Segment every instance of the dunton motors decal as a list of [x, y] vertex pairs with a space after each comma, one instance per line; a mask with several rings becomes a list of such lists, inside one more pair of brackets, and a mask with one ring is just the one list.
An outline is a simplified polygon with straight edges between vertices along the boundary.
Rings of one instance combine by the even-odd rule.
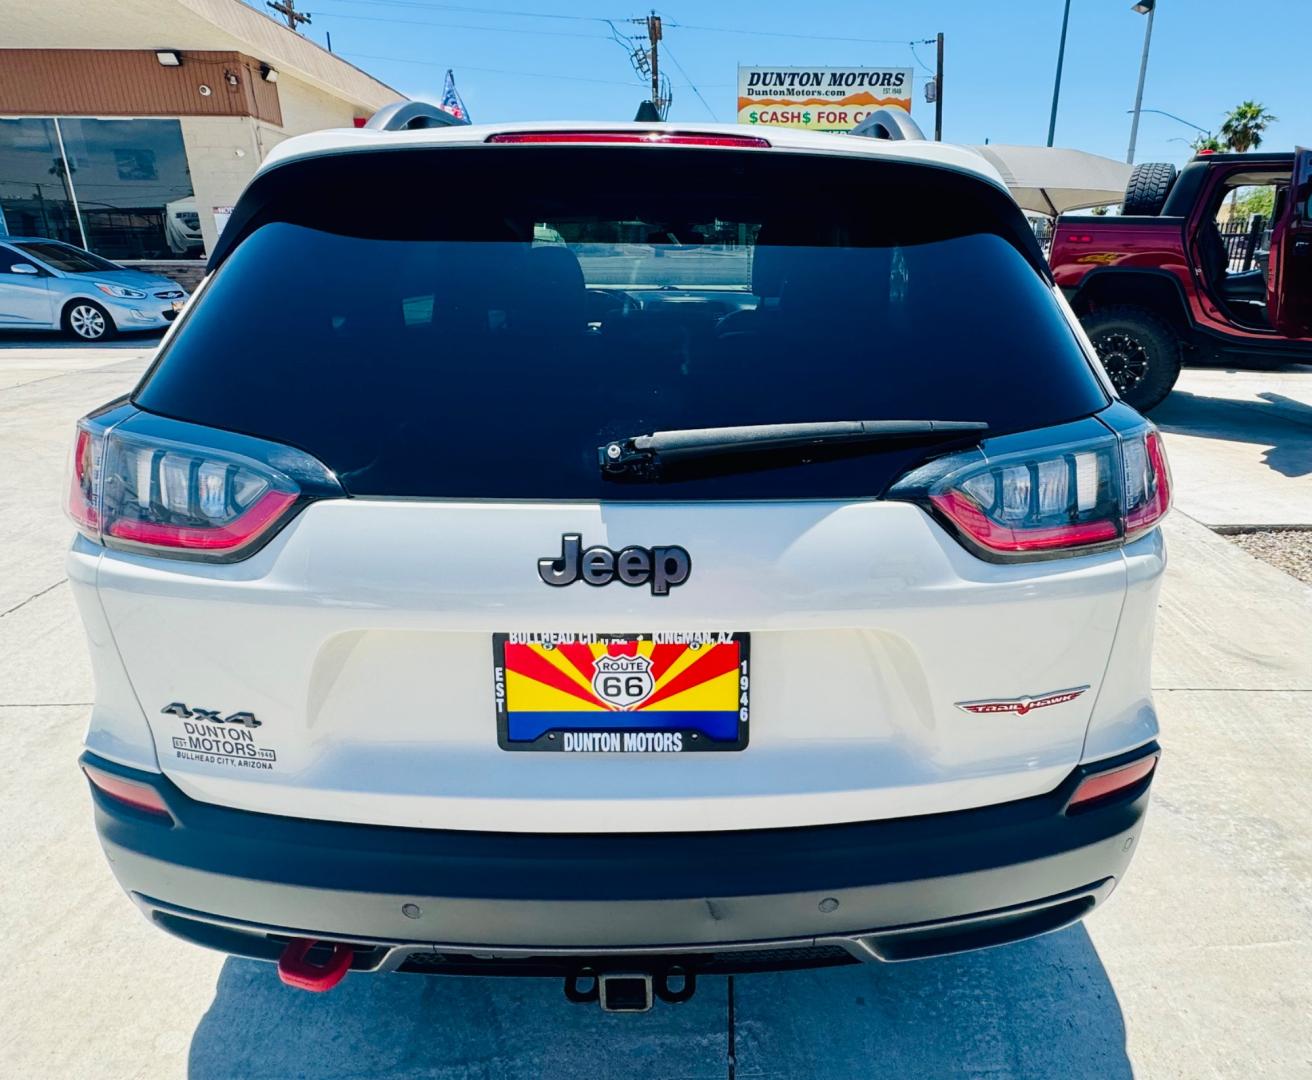
[[1010, 699], [989, 699], [956, 703], [957, 707], [965, 711], [978, 714], [1013, 713], [1023, 716], [1033, 710], [1060, 704], [1073, 700], [1084, 694], [1090, 687], [1087, 685], [1078, 687], [1035, 695], [1027, 695]]
[[263, 725], [251, 712], [237, 712], [224, 717], [220, 711], [189, 706], [180, 702], [174, 702], [161, 709], [161, 713], [180, 719], [183, 734], [170, 737], [177, 759], [219, 766], [271, 770], [276, 759], [276, 751], [258, 745], [255, 729]]

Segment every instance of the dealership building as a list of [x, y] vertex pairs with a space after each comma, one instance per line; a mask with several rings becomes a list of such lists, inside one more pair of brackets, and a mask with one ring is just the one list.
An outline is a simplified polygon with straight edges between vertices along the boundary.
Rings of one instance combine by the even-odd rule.
[[223, 225], [228, 211], [268, 150], [285, 138], [315, 129], [358, 126], [378, 109], [405, 96], [239, 0], [123, 0], [92, 4], [82, 0], [44, 0], [8, 6], [0, 45], [0, 234], [53, 237], [127, 263], [169, 263], [175, 277], [192, 278]]

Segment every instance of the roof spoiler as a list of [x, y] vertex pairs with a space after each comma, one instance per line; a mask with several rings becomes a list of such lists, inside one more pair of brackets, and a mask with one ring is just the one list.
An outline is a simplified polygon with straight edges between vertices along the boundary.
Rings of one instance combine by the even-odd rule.
[[905, 140], [925, 140], [925, 134], [908, 112], [899, 106], [883, 106], [872, 112], [850, 132], [851, 135], [898, 141]]
[[470, 120], [455, 115], [427, 102], [404, 100], [387, 105], [374, 114], [364, 125], [365, 129], [385, 131], [400, 131], [452, 126], [468, 125]]

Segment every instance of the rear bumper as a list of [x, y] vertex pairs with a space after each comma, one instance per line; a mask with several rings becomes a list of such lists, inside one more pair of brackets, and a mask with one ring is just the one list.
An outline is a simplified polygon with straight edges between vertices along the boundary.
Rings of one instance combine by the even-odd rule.
[[1059, 928], [1081, 917], [1111, 892], [1129, 862], [1145, 812], [1151, 776], [1102, 805], [1068, 817], [1065, 804], [1084, 775], [1158, 752], [1155, 744], [1078, 770], [1048, 795], [976, 810], [879, 822], [739, 832], [623, 835], [504, 834], [418, 830], [299, 820], [228, 809], [191, 800], [165, 779], [84, 754], [85, 762], [158, 789], [174, 821], [137, 812], [92, 788], [98, 834], [117, 879], [155, 923], [177, 935], [232, 953], [275, 960], [289, 936], [355, 943], [354, 968], [556, 974], [584, 962], [640, 957], [707, 970], [749, 970], [851, 960], [902, 960], [998, 944]]

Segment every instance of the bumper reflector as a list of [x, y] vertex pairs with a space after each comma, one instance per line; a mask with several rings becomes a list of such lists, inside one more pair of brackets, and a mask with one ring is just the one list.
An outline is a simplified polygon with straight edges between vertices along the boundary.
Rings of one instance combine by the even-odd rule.
[[172, 820], [172, 816], [159, 793], [148, 785], [129, 780], [86, 764], [81, 767], [91, 783], [100, 791], [111, 798], [145, 812], [162, 816]]
[[1089, 776], [1080, 783], [1067, 806], [1067, 814], [1089, 808], [1097, 802], [1115, 795], [1135, 785], [1152, 774], [1158, 759], [1157, 753], [1121, 767]]

